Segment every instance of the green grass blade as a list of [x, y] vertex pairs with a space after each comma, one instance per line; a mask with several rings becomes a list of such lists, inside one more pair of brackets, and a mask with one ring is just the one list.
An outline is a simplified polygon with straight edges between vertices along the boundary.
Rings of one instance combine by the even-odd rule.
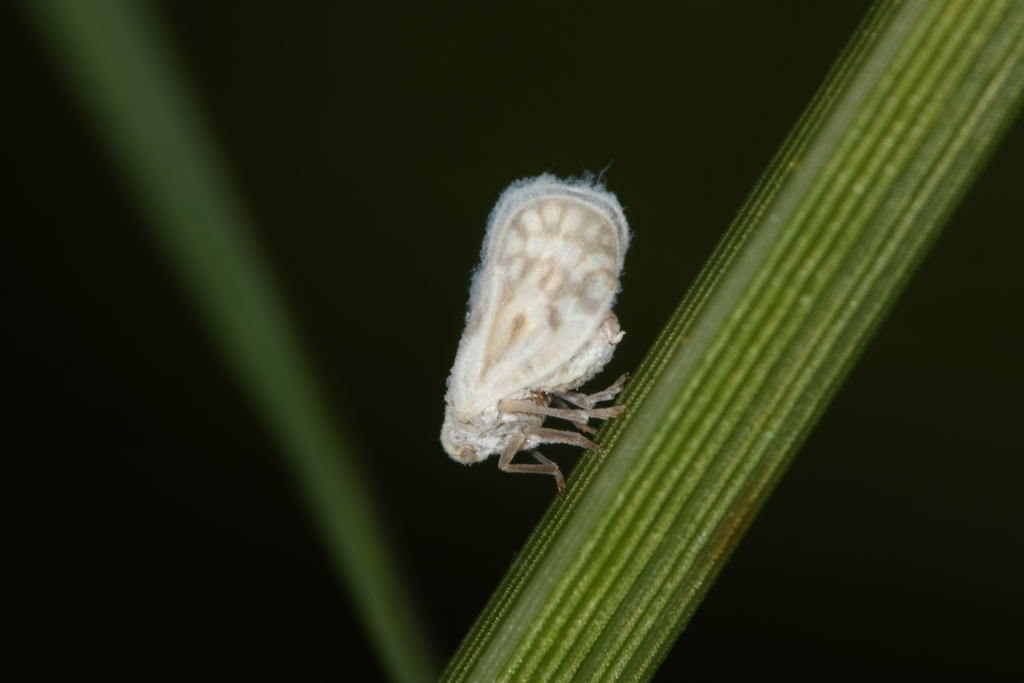
[[172, 268], [182, 282], [220, 352], [278, 442], [287, 465], [363, 621], [384, 668], [394, 681], [423, 681], [433, 677], [425, 643], [369, 493], [299, 343], [298, 336], [255, 239], [233, 182], [167, 39], [147, 3], [124, 0], [28, 0], [22, 4], [99, 133]]
[[446, 681], [607, 680], [649, 681], [934, 238], [1020, 108], [1024, 89], [1024, 2], [930, 2], [913, 0], [876, 4], [644, 360], [623, 400], [632, 410], [598, 435], [609, 453], [581, 461], [570, 478], [568, 500], [553, 503], [441, 677]]

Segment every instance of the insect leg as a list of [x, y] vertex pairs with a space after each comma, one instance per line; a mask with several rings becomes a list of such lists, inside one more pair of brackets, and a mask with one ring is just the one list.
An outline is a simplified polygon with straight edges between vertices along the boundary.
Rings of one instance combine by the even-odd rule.
[[[595, 434], [597, 430], [588, 425], [586, 415], [572, 420], [573, 424], [578, 428], [586, 433]], [[567, 403], [557, 396], [553, 396], [552, 400], [552, 404], [557, 408], [565, 410], [572, 411], [571, 407]]]
[[582, 418], [606, 419], [617, 416], [625, 411], [625, 406], [617, 406], [606, 408], [597, 408], [573, 410], [567, 410], [543, 406], [528, 402], [507, 400], [501, 400], [498, 405], [499, 411], [507, 413], [525, 413], [545, 415], [580, 423]]
[[508, 472], [519, 472], [551, 474], [555, 477], [559, 497], [565, 498], [565, 485], [563, 476], [558, 466], [552, 461], [533, 450], [528, 452], [541, 464], [520, 464], [512, 463], [513, 458], [526, 441], [526, 437], [524, 436], [509, 443], [503, 451], [499, 460], [499, 469]]
[[603, 391], [588, 395], [575, 392], [550, 392], [554, 395], [582, 408], [593, 408], [594, 404], [613, 399], [621, 390], [623, 386], [629, 379], [629, 374], [627, 373], [619, 377], [613, 384]]
[[529, 450], [528, 453], [534, 457], [542, 466], [554, 469], [552, 473], [555, 476], [559, 497], [564, 499], [565, 495], [565, 484], [563, 476], [558, 466], [552, 461], [544, 456], [536, 450]]
[[532, 427], [527, 429], [526, 435], [536, 437], [538, 443], [564, 443], [590, 449], [595, 452], [603, 452], [603, 449], [597, 444], [580, 434], [572, 432], [540, 427]]

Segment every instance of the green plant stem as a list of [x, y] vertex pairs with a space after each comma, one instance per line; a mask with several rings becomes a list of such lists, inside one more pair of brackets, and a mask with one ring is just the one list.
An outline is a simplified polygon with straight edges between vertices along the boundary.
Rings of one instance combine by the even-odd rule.
[[280, 447], [286, 465], [347, 588], [383, 666], [394, 681], [411, 682], [432, 679], [432, 668], [423, 636], [386, 541], [386, 535], [347, 442], [328, 407], [252, 231], [236, 189], [171, 48], [148, 3], [125, 0], [27, 0], [22, 4], [94, 125], [170, 265], [185, 288], [224, 359]]
[[598, 434], [608, 455], [586, 457], [570, 476], [568, 500], [552, 505], [441, 677], [444, 681], [649, 680], [665, 656], [932, 241], [1018, 111], [1024, 89], [1024, 2], [908, 2], [878, 2], [852, 39], [811, 106], [790, 135], [640, 367], [623, 400], [632, 410]]

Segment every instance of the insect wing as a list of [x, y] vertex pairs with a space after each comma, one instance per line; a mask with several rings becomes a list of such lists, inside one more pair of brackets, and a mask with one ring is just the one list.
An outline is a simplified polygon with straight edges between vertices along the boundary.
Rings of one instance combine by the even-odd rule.
[[621, 262], [619, 229], [607, 215], [589, 203], [570, 196], [541, 196], [528, 201], [512, 215], [490, 245], [490, 253], [481, 296], [487, 303], [484, 319], [489, 321], [473, 397], [506, 396], [534, 385], [567, 361], [590, 339], [609, 310], [618, 287], [618, 275]]

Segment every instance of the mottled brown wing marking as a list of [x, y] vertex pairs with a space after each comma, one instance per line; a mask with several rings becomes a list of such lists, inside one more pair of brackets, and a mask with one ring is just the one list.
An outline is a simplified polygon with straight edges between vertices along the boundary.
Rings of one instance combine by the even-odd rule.
[[499, 259], [499, 263], [505, 262], [525, 254], [526, 245], [530, 237], [529, 232], [522, 221], [517, 221], [510, 226], [508, 233], [503, 236], [503, 243], [500, 247]]
[[561, 297], [570, 278], [570, 274], [563, 261], [558, 259], [549, 257], [540, 264], [540, 269], [544, 274], [540, 277], [539, 283], [541, 290], [549, 301], [553, 301]]
[[562, 212], [561, 202], [558, 200], [547, 200], [541, 209], [541, 214], [543, 219], [544, 231], [548, 236], [553, 236], [561, 231], [560, 220]]
[[508, 350], [521, 336], [525, 336], [527, 325], [526, 314], [518, 313], [507, 324], [495, 325], [490, 336], [485, 356], [484, 375], [496, 363], [502, 359]]
[[552, 305], [548, 305], [548, 322], [551, 328], [556, 331], [558, 330], [562, 323], [561, 316], [556, 306]]
[[589, 273], [582, 281], [577, 290], [575, 298], [579, 306], [585, 313], [592, 314], [598, 312], [603, 305], [608, 294], [614, 290], [614, 277], [608, 270], [597, 270]]

